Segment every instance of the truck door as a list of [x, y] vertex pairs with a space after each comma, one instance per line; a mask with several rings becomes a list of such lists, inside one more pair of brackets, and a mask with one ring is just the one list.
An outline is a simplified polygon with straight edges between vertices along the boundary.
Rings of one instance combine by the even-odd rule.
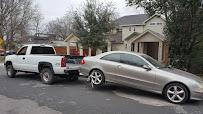
[[25, 70], [27, 69], [23, 66], [25, 66], [26, 58], [27, 47], [28, 48], [27, 46], [24, 47], [22, 47], [17, 54], [16, 59], [14, 61], [13, 65], [16, 70], [26, 71]]

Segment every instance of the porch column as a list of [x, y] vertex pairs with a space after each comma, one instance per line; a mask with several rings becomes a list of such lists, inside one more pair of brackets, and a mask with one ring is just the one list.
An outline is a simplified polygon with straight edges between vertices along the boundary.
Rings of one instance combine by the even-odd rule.
[[161, 62], [162, 62], [162, 58], [163, 46], [163, 42], [159, 42], [158, 53], [158, 61]]
[[143, 42], [138, 42], [140, 43], [139, 48], [139, 53], [143, 53], [144, 51], [143, 52], [144, 44]]
[[70, 55], [70, 50], [69, 46], [65, 47], [67, 48], [67, 55]]
[[134, 42], [134, 52], [138, 52], [138, 42]]
[[97, 48], [96, 55], [103, 53], [102, 52], [102, 50], [98, 49]]
[[80, 55], [81, 56], [83, 56], [83, 49], [82, 45], [79, 49]]
[[125, 45], [124, 51], [129, 51], [130, 53], [131, 49], [131, 42], [124, 41], [124, 45]]
[[88, 51], [88, 56], [91, 56], [91, 48], [89, 46]]
[[112, 45], [110, 41], [108, 41], [107, 49], [108, 53], [110, 51], [112, 51]]

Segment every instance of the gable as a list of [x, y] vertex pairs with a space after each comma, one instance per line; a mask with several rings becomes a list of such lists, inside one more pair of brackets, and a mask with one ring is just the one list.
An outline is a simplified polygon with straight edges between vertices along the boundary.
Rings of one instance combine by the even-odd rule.
[[155, 31], [155, 32], [163, 35], [164, 30], [163, 30], [166, 23], [164, 19], [159, 16], [155, 16], [145, 22], [144, 30], [148, 30]]
[[148, 23], [150, 21], [154, 19], [160, 19], [165, 22], [165, 20], [164, 16], [158, 14], [154, 14], [154, 15], [145, 20], [144, 23]]
[[133, 42], [135, 41], [140, 42], [154, 42], [165, 41], [166, 40], [163, 35], [160, 34], [150, 30], [148, 30], [144, 32], [138, 36], [133, 37], [128, 41]]
[[79, 40], [79, 38], [72, 33], [73, 34], [71, 34], [63, 41], [68, 42], [70, 43], [71, 42], [78, 42]]
[[146, 26], [147, 25], [150, 25], [150, 23], [157, 23], [155, 24], [160, 23], [161, 23], [165, 24], [165, 20], [159, 16], [153, 16], [155, 17], [148, 19], [150, 20], [145, 21]]

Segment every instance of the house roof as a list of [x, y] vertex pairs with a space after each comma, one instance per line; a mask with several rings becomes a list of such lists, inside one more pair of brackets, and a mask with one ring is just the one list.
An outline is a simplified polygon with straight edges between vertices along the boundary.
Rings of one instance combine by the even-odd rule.
[[151, 30], [146, 30], [146, 31], [136, 37], [133, 41], [133, 42], [139, 39], [143, 36], [148, 33], [150, 33], [155, 36], [162, 41], [165, 41], [167, 39], [162, 35], [160, 34]]
[[29, 39], [27, 43], [28, 44], [47, 44], [51, 41], [53, 41], [57, 39], [56, 35], [54, 34], [48, 34], [38, 33], [33, 36], [28, 36], [29, 38], [27, 39]]
[[165, 21], [166, 21], [165, 16], [159, 14], [155, 14], [149, 17], [149, 18], [144, 21], [144, 23], [148, 22], [150, 20], [156, 16], [157, 16], [164, 20]]
[[116, 34], [112, 34], [110, 40], [112, 43], [123, 43], [122, 38], [122, 31], [118, 31]]
[[128, 40], [135, 36], [141, 35], [139, 33], [135, 32], [133, 32], [133, 33], [126, 37], [125, 40]]
[[67, 42], [63, 41], [52, 41], [51, 40], [50, 45], [57, 46], [69, 46], [69, 44]]
[[5, 50], [0, 48], [0, 52], [6, 51]]
[[138, 15], [131, 15], [122, 17], [116, 20], [116, 23], [121, 26], [124, 25], [142, 25], [144, 22], [145, 21], [149, 18], [149, 15], [147, 14], [140, 14]]

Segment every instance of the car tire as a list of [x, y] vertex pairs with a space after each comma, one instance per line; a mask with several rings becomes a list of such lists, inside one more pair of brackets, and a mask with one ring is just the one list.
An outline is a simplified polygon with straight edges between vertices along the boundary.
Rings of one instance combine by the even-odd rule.
[[17, 71], [14, 69], [12, 65], [7, 65], [6, 69], [7, 75], [9, 78], [15, 78], [16, 74]]
[[91, 71], [91, 72], [89, 76], [89, 80], [92, 88], [97, 88], [102, 86], [105, 82], [105, 77], [103, 72], [99, 70], [95, 70]]
[[40, 75], [41, 79], [44, 84], [53, 84], [55, 82], [56, 78], [54, 75], [53, 70], [52, 70], [49, 68], [45, 68], [41, 70]]
[[164, 91], [164, 94], [167, 100], [172, 103], [177, 104], [182, 104], [188, 101], [189, 99], [189, 91], [185, 86], [185, 85], [178, 83], [174, 83], [167, 85]]

